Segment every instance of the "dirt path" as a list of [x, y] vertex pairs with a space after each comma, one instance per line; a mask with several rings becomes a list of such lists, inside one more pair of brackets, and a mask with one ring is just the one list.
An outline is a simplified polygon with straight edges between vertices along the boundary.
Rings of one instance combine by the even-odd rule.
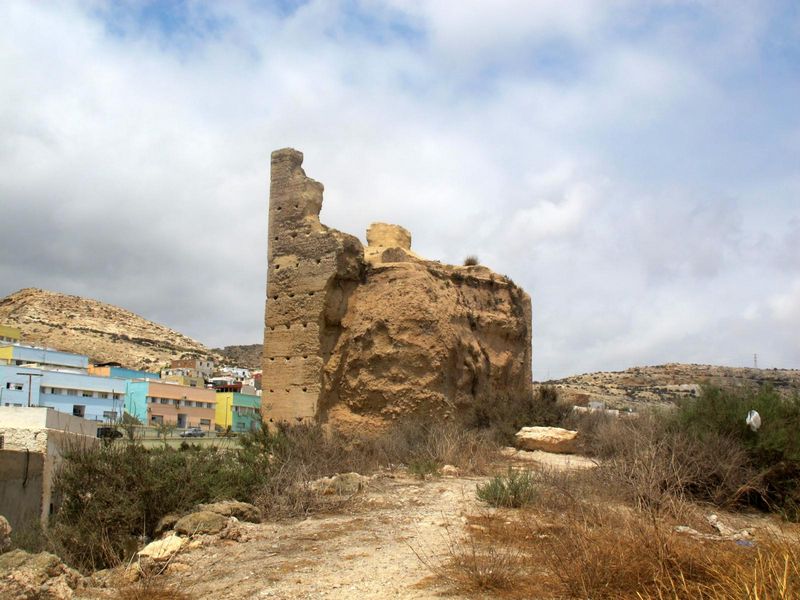
[[196, 597], [221, 599], [300, 598], [352, 599], [357, 598], [438, 598], [441, 592], [430, 579], [431, 572], [415, 554], [415, 549], [436, 561], [447, 554], [447, 525], [460, 531], [464, 515], [475, 512], [478, 504], [475, 497], [476, 478], [441, 478], [424, 482], [406, 477], [376, 479], [346, 514], [325, 515], [287, 523], [240, 524], [250, 538], [247, 542], [217, 540], [180, 554], [171, 566], [166, 577]]

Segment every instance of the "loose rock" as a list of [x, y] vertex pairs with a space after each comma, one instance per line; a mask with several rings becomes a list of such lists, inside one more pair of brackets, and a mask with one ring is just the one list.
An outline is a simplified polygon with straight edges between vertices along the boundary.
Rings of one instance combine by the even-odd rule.
[[261, 511], [258, 508], [251, 504], [234, 500], [227, 500], [218, 502], [198, 505], [196, 510], [205, 511], [209, 511], [227, 517], [234, 517], [242, 521], [257, 523], [261, 521], [262, 517]]
[[337, 474], [331, 477], [321, 478], [310, 483], [310, 488], [316, 492], [325, 495], [352, 495], [365, 488], [371, 479], [354, 472], [346, 473]]
[[175, 531], [186, 535], [203, 534], [216, 534], [223, 530], [227, 524], [228, 519], [222, 515], [209, 511], [198, 511], [187, 515], [183, 517], [176, 522], [174, 527]]
[[30, 554], [21, 550], [13, 550], [0, 556], [0, 598], [14, 598], [36, 600], [70, 600], [73, 596], [73, 591], [82, 585], [83, 578], [78, 572], [68, 567], [55, 555], [45, 552]]
[[11, 547], [11, 537], [12, 529], [8, 521], [4, 516], [0, 515], [0, 553], [4, 552]]
[[137, 553], [141, 559], [143, 557], [159, 562], [167, 560], [180, 550], [184, 542], [184, 539], [175, 534], [173, 534], [162, 539], [150, 543]]

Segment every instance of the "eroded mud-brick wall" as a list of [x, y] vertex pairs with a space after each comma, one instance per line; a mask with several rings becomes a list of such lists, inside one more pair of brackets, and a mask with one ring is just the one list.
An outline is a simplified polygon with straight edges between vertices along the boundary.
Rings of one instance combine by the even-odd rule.
[[347, 298], [363, 274], [363, 250], [357, 238], [324, 227], [319, 220], [323, 191], [322, 184], [307, 177], [301, 167], [303, 154], [293, 149], [282, 149], [272, 153], [269, 216], [268, 265], [263, 368], [262, 412], [266, 422], [296, 421], [316, 418], [324, 368], [340, 332], [340, 323], [347, 306]]

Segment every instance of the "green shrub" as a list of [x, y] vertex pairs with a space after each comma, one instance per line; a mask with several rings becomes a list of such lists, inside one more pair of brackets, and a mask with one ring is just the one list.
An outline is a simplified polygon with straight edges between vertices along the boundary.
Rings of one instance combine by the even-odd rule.
[[[682, 402], [675, 417], [673, 428], [687, 432], [703, 442], [714, 436], [722, 436], [739, 444], [745, 449], [751, 466], [758, 475], [743, 483], [739, 495], [742, 500], [755, 505], [782, 513], [791, 520], [800, 520], [800, 428], [800, 395], [796, 392], [790, 397], [783, 396], [771, 387], [731, 389], [705, 386], [699, 398]], [[757, 431], [751, 431], [744, 421], [749, 410], [757, 410], [763, 423]]]
[[[678, 428], [691, 432], [701, 439], [710, 433], [722, 434], [738, 440], [746, 446], [756, 465], [765, 468], [783, 461], [800, 463], [800, 396], [783, 397], [771, 387], [765, 386], [757, 390], [748, 388], [738, 389], [725, 389], [706, 385], [698, 398], [686, 400], [680, 405], [676, 420]], [[761, 415], [762, 425], [758, 431], [752, 432], [745, 422], [748, 410], [755, 410]]]
[[428, 476], [438, 476], [442, 465], [434, 459], [424, 458], [416, 458], [409, 461], [408, 468], [409, 473], [420, 479], [424, 479]]
[[62, 557], [71, 564], [84, 570], [114, 566], [131, 555], [136, 549], [136, 538], [152, 537], [159, 519], [169, 513], [186, 511], [198, 503], [227, 498], [249, 500], [268, 475], [265, 458], [245, 450], [225, 452], [212, 447], [177, 450], [170, 448], [147, 449], [138, 444], [116, 444], [111, 446], [77, 447], [69, 449], [56, 479], [56, 494], [61, 500], [49, 532]]
[[538, 495], [535, 479], [530, 472], [520, 472], [509, 469], [507, 474], [495, 476], [485, 484], [477, 486], [477, 497], [494, 507], [519, 508], [533, 503]]

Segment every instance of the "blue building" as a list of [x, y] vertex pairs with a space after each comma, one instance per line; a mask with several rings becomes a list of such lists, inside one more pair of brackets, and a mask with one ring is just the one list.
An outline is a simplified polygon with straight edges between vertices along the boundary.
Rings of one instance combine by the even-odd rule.
[[53, 349], [13, 344], [15, 345], [0, 345], [0, 365], [20, 366], [29, 364], [48, 368], [67, 369], [86, 372], [89, 366], [88, 356], [58, 351]]
[[44, 406], [53, 408], [58, 411], [91, 420], [108, 422], [118, 420], [123, 414], [126, 394], [129, 380], [119, 378], [95, 376], [81, 373], [40, 369], [15, 366], [0, 366], [0, 406]]

